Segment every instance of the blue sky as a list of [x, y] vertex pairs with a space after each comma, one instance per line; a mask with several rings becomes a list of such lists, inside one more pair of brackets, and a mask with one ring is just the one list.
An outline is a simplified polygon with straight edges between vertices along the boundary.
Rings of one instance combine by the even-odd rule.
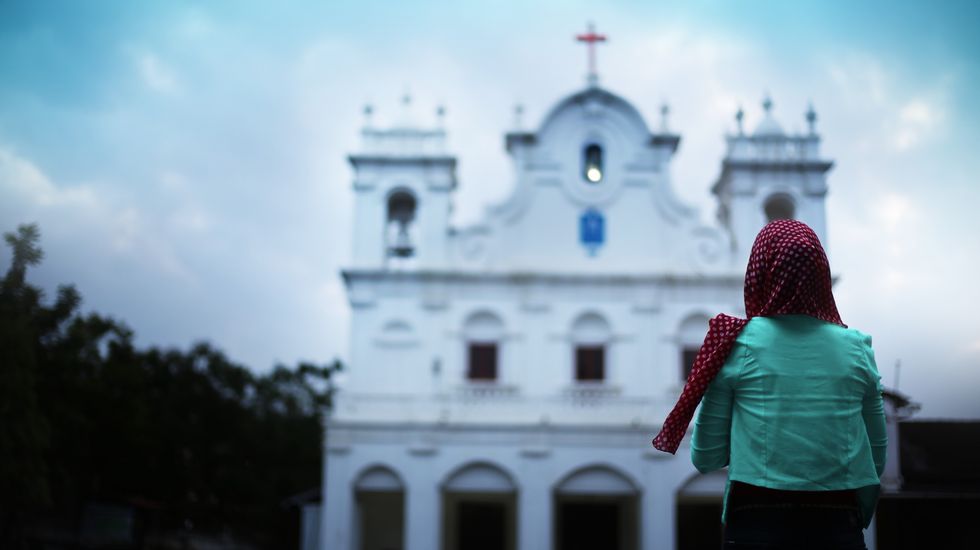
[[362, 107], [370, 101], [381, 124], [397, 113], [399, 96], [411, 91], [419, 120], [434, 120], [436, 105], [445, 104], [451, 141], [460, 158], [457, 222], [465, 224], [508, 193], [510, 167], [501, 145], [515, 102], [526, 106], [525, 125], [534, 126], [555, 101], [583, 86], [584, 52], [571, 38], [591, 19], [611, 38], [598, 52], [602, 84], [632, 101], [654, 125], [661, 102], [671, 104], [670, 126], [684, 137], [674, 165], [674, 188], [710, 222], [714, 212], [711, 188], [738, 105], [744, 106], [749, 129], [759, 119], [762, 94], [771, 92], [777, 118], [790, 130], [803, 128], [807, 102], [816, 106], [825, 154], [837, 163], [830, 177], [828, 250], [841, 279], [836, 290], [844, 321], [873, 335], [885, 383], [894, 383], [894, 361], [902, 360], [901, 388], [924, 403], [924, 416], [980, 417], [980, 322], [973, 310], [980, 297], [974, 278], [980, 267], [979, 170], [980, 8], [976, 2], [334, 2], [293, 3], [271, 9], [269, 2], [0, 2], [0, 229], [8, 231], [24, 221], [40, 222], [47, 259], [33, 279], [46, 287], [74, 281], [83, 293], [86, 307], [125, 319], [145, 344], [180, 345], [207, 338], [257, 370], [302, 359], [323, 360], [347, 354], [347, 306], [337, 272], [349, 256], [351, 191], [345, 155], [356, 148]]

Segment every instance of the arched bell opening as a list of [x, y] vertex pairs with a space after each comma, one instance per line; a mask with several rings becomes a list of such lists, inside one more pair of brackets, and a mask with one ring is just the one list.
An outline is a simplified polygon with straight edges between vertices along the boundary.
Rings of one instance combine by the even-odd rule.
[[397, 258], [401, 259], [413, 257], [416, 253], [416, 241], [414, 233], [414, 225], [417, 208], [417, 201], [413, 194], [405, 190], [397, 190], [388, 197], [387, 204], [386, 227], [385, 235], [386, 245], [386, 256], [390, 258]]
[[766, 216], [767, 222], [783, 219], [795, 219], [796, 208], [793, 199], [788, 195], [781, 193], [777, 193], [767, 198], [764, 204], [764, 211]]

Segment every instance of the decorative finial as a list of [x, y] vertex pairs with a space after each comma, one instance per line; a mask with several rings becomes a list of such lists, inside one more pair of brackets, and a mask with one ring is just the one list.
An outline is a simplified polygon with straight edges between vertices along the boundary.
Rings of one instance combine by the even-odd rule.
[[396, 124], [397, 127], [402, 128], [411, 128], [417, 126], [417, 121], [413, 120], [413, 98], [407, 86], [400, 99], [401, 106], [399, 119]]
[[817, 119], [817, 115], [813, 106], [812, 102], [809, 102], [807, 112], [805, 113], [805, 117], [808, 124], [809, 130], [809, 135], [816, 135], [816, 130], [815, 126]]
[[598, 86], [598, 77], [596, 65], [595, 48], [596, 43], [607, 41], [607, 36], [596, 33], [594, 24], [589, 22], [587, 28], [587, 32], [576, 36], [577, 41], [586, 43], [588, 48], [588, 65], [587, 82], [590, 87], [594, 87]]
[[443, 126], [444, 120], [446, 113], [446, 109], [444, 105], [441, 104], [437, 106], [436, 111], [438, 126], [441, 127]]
[[514, 116], [514, 130], [522, 130], [522, 119], [524, 111], [523, 105], [518, 103], [514, 106], [513, 110]]
[[740, 104], [735, 114], [735, 118], [737, 126], [738, 134], [740, 135], [744, 135], [744, 129], [743, 125], [744, 115], [744, 110]]
[[365, 124], [364, 122], [365, 127], [370, 127], [372, 124], [372, 117], [374, 110], [372, 105], [369, 103], [364, 105], [363, 109], [363, 113], [365, 120]]
[[660, 111], [661, 117], [661, 130], [664, 134], [668, 132], [668, 116], [670, 112], [669, 106], [666, 102], [661, 105]]
[[769, 115], [771, 111], [773, 106], [773, 102], [768, 92], [767, 92], [763, 100], [762, 105], [767, 115]]

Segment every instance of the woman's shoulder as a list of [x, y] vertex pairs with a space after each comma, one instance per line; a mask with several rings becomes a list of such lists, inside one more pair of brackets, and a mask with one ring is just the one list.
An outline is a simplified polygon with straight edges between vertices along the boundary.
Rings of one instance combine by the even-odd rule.
[[849, 328], [844, 329], [851, 337], [854, 341], [862, 345], [869, 347], [871, 347], [872, 343], [872, 336], [857, 329], [852, 328], [848, 327]]
[[855, 345], [870, 347], [872, 343], [872, 336], [857, 329], [832, 323], [807, 315], [792, 314], [767, 317], [755, 317], [749, 320], [739, 337], [744, 342], [760, 339], [779, 338], [796, 335], [818, 335], [822, 337], [835, 339]]

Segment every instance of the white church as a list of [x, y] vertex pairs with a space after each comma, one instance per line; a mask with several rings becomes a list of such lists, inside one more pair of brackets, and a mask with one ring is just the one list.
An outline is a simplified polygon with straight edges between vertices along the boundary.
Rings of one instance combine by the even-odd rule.
[[[693, 547], [717, 542], [722, 472], [702, 477], [693, 469], [686, 444], [673, 456], [653, 450], [649, 442], [678, 395], [712, 315], [721, 312], [743, 315], [742, 283], [749, 249], [758, 230], [770, 219], [792, 217], [808, 223], [826, 244], [825, 199], [830, 161], [821, 157], [812, 107], [805, 114], [808, 132], [790, 136], [776, 121], [768, 98], [760, 125], [743, 132], [741, 109], [712, 191], [717, 198], [717, 223], [704, 226], [697, 211], [676, 198], [670, 173], [681, 138], [662, 124], [654, 131], [629, 101], [600, 86], [592, 65], [586, 87], [558, 101], [534, 131], [514, 130], [503, 138], [514, 168], [512, 194], [473, 226], [453, 227], [450, 221], [456, 178], [456, 157], [449, 152], [443, 127], [365, 125], [362, 149], [350, 155], [355, 206], [351, 263], [342, 273], [351, 309], [349, 370], [326, 425], [322, 503], [317, 537], [322, 550], [645, 550]], [[603, 37], [591, 32], [579, 38], [592, 45]]]

